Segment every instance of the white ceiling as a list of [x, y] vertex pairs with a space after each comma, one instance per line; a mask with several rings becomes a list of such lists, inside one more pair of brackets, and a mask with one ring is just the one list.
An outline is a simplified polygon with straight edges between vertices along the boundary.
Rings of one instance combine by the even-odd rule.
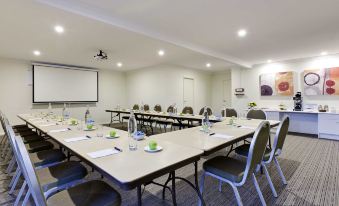
[[[38, 0], [48, 4], [134, 31], [138, 32], [207, 54], [217, 57], [245, 66], [264, 62], [268, 59], [279, 60], [300, 58], [316, 56], [323, 50], [333, 53], [339, 53], [339, 10], [339, 0], [225, 0], [221, 1], [215, 0], [149, 0], [145, 1], [129, 0], [60, 0], [56, 1], [50, 0]], [[236, 31], [243, 28], [248, 29], [248, 36], [243, 39], [237, 38]]]
[[[20, 0], [1, 2], [0, 11], [0, 57], [14, 58], [19, 59], [83, 66], [96, 68], [120, 70], [124, 71], [164, 64], [183, 66], [189, 68], [214, 71], [223, 70], [233, 65], [227, 61], [204, 54], [193, 51], [182, 47], [133, 32], [122, 29], [115, 26], [53, 7], [31, 0], [20, 1]], [[106, 61], [96, 61], [93, 57], [102, 48], [110, 58]], [[65, 29], [64, 34], [57, 34], [54, 30], [54, 25], [62, 25]], [[162, 48], [166, 53], [164, 57], [159, 57], [156, 52]], [[37, 57], [33, 55], [33, 50], [40, 50], [42, 55]], [[123, 62], [123, 67], [119, 69], [116, 65], [117, 62]], [[212, 68], [206, 68], [205, 65], [208, 62], [212, 64]]]
[[[13, 0], [2, 3], [0, 9], [0, 56], [21, 59], [79, 65], [90, 67], [123, 70], [128, 70], [147, 67], [162, 64], [170, 64], [205, 70], [222, 70], [235, 64], [247, 67], [264, 62], [268, 59], [275, 61], [316, 56], [322, 51], [326, 50], [330, 54], [339, 52], [339, 28], [338, 24], [339, 14], [339, 0], [246, 0], [225, 0], [221, 1], [211, 0], [149, 0], [145, 1], [131, 0], [31, 0]], [[102, 49], [109, 54], [109, 60], [102, 62], [94, 61], [92, 57], [96, 54], [98, 49]], [[65, 27], [65, 33], [61, 35], [56, 34], [52, 28], [56, 23]], [[248, 29], [248, 34], [244, 39], [236, 36], [237, 29]], [[165, 57], [159, 58], [156, 53], [158, 49], [164, 49], [166, 53]], [[38, 48], [43, 54], [39, 57], [34, 57], [31, 52]], [[114, 65], [119, 61], [125, 65], [119, 69]], [[212, 63], [212, 68], [205, 68], [206, 61]]]

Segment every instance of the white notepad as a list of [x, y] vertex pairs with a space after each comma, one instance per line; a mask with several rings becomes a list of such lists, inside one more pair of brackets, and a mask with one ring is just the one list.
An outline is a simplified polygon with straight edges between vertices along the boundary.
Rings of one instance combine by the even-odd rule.
[[220, 138], [226, 139], [230, 139], [234, 137], [235, 136], [225, 135], [227, 134], [214, 133], [216, 134], [210, 136]]
[[69, 130], [67, 127], [66, 129], [62, 129], [50, 130], [49, 133], [53, 133], [64, 132], [69, 131]]
[[40, 125], [38, 126], [42, 127], [55, 126], [57, 124], [55, 123], [48, 123], [50, 124], [45, 124]]
[[245, 126], [241, 126], [240, 128], [250, 129], [255, 130], [256, 128], [257, 127]]
[[96, 158], [104, 157], [107, 156], [119, 153], [120, 152], [116, 150], [112, 148], [113, 149], [106, 149], [93, 152], [89, 153], [87, 153], [90, 157], [95, 159]]
[[33, 118], [29, 119], [29, 121], [33, 121], [42, 120], [42, 118]]
[[70, 143], [68, 142], [73, 142], [85, 140], [91, 139], [85, 136], [79, 136], [81, 137], [76, 137], [72, 138], [64, 139], [64, 141]]

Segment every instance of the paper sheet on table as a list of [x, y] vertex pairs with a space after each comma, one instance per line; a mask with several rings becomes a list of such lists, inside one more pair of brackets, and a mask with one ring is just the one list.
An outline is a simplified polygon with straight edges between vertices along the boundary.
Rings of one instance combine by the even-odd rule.
[[32, 121], [43, 120], [42, 118], [33, 118], [29, 119], [29, 121]]
[[53, 133], [64, 132], [69, 131], [69, 130], [67, 127], [66, 129], [62, 129], [50, 130], [49, 133]]
[[241, 126], [240, 128], [250, 129], [255, 130], [256, 128], [257, 127], [245, 126]]
[[214, 133], [216, 134], [210, 136], [219, 138], [228, 139], [235, 137], [233, 136], [232, 136], [224, 134], [218, 133]]
[[42, 127], [55, 126], [57, 124], [55, 123], [48, 123], [50, 124], [45, 124], [40, 125], [38, 126]]
[[94, 158], [98, 158], [108, 156], [110, 155], [119, 153], [120, 152], [114, 149], [103, 149], [105, 150], [94, 151], [96, 152], [87, 153], [90, 157], [96, 159]]
[[81, 137], [76, 137], [72, 138], [64, 139], [64, 141], [70, 143], [68, 142], [73, 142], [85, 140], [88, 140], [89, 138], [85, 136], [79, 136]]

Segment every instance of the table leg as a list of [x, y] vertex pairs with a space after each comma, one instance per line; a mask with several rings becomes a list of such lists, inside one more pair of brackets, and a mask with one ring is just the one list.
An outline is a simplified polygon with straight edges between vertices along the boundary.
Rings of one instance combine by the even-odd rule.
[[177, 205], [176, 200], [176, 196], [175, 181], [175, 171], [173, 171], [172, 173], [171, 171], [172, 177], [172, 197], [173, 205], [176, 206]]
[[137, 187], [137, 197], [138, 201], [137, 199], [138, 203], [138, 206], [141, 206], [142, 204], [142, 200], [141, 189], [141, 185]]
[[206, 205], [200, 190], [199, 188], [198, 173], [198, 164], [197, 160], [194, 164], [195, 170], [195, 175], [194, 173], [195, 181], [195, 187], [197, 188], [197, 192], [199, 197], [201, 201], [203, 206], [205, 206]]

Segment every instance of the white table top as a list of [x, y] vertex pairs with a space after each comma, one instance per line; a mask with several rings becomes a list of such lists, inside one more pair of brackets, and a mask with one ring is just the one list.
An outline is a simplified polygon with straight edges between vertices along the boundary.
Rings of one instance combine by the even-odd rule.
[[[155, 153], [149, 153], [144, 151], [144, 146], [148, 144], [149, 140], [137, 141], [138, 151], [130, 151], [128, 148], [129, 138], [127, 132], [115, 129], [120, 136], [119, 138], [113, 139], [108, 139], [104, 137], [96, 137], [97, 131], [79, 131], [76, 126], [62, 125], [58, 125], [43, 127], [41, 126], [42, 122], [36, 123], [30, 119], [36, 117], [29, 115], [17, 115], [20, 118], [43, 132], [47, 133], [50, 137], [79, 156], [80, 158], [94, 166], [106, 176], [118, 184], [124, 189], [132, 189], [140, 184], [145, 183], [176, 169], [193, 162], [199, 160], [203, 152], [201, 150], [172, 143], [165, 140], [158, 140], [158, 144], [163, 147], [162, 151]], [[89, 157], [88, 153], [104, 149], [108, 149], [118, 147], [124, 151], [120, 153], [95, 159]], [[65, 142], [65, 139], [82, 136], [89, 135], [92, 139], [74, 142]], [[51, 130], [68, 128], [72, 129], [65, 132], [52, 133], [48, 133]], [[105, 136], [113, 129], [108, 127], [103, 127], [103, 132]], [[55, 122], [55, 121], [49, 119], [48, 123]]]
[[[206, 133], [200, 131], [201, 127], [195, 127], [161, 134], [152, 136], [150, 138], [158, 140], [165, 140], [173, 143], [196, 148], [197, 149], [203, 150], [205, 155], [208, 155], [233, 143], [240, 141], [240, 139], [245, 137], [254, 133], [255, 130], [263, 120], [252, 119], [250, 120], [240, 118], [235, 120], [235, 124], [239, 126], [245, 126], [248, 128], [243, 128], [227, 124], [231, 118], [227, 118], [223, 122], [215, 123], [211, 129], [211, 133], [221, 134], [230, 136], [234, 136], [231, 138], [222, 138], [210, 136]], [[272, 126], [277, 126], [279, 123], [279, 121], [268, 120]]]

